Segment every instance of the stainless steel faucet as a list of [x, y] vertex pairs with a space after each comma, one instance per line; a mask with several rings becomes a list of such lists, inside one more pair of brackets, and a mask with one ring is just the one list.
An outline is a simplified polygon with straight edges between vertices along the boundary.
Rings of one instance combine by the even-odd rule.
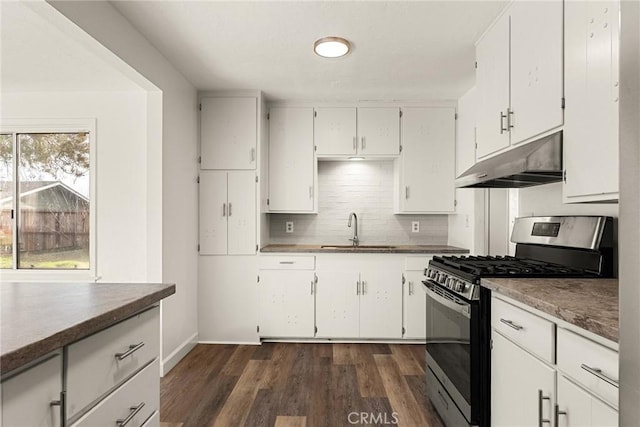
[[358, 230], [357, 216], [355, 212], [351, 212], [349, 216], [348, 223], [348, 227], [352, 227], [352, 217], [354, 220], [354, 231], [353, 238], [349, 239], [349, 240], [353, 242], [353, 246], [356, 247], [359, 245]]

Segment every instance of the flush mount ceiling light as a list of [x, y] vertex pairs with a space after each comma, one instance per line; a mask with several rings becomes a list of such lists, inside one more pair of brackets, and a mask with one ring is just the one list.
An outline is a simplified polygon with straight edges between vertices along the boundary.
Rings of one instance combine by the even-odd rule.
[[347, 54], [352, 49], [349, 41], [343, 38], [334, 36], [320, 38], [314, 42], [314, 52], [321, 57], [334, 58], [341, 57]]

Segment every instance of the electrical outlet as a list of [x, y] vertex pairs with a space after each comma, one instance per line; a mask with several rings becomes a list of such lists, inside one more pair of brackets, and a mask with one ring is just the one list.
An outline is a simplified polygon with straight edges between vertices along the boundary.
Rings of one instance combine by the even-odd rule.
[[286, 221], [285, 226], [285, 232], [288, 233], [293, 233], [294, 231], [294, 222], [292, 221]]
[[411, 229], [413, 233], [418, 233], [420, 229], [420, 225], [419, 221], [412, 221], [412, 225]]

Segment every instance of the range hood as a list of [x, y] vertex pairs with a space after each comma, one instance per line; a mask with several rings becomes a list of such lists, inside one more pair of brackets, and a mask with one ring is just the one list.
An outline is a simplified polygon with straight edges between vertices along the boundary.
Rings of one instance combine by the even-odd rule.
[[459, 188], [520, 188], [562, 181], [562, 131], [550, 135], [477, 163], [457, 178], [455, 184]]

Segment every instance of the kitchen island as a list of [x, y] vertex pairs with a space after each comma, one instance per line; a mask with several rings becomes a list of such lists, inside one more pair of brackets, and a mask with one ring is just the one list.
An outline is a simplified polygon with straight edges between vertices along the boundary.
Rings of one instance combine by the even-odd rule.
[[22, 366], [56, 349], [61, 348], [129, 317], [141, 310], [175, 293], [175, 284], [77, 283], [26, 283], [14, 282], [0, 284], [1, 323], [0, 362], [0, 372], [5, 373]]
[[2, 425], [87, 426], [116, 424], [135, 419], [137, 425], [148, 427], [159, 425], [160, 327], [160, 314], [159, 301], [175, 293], [175, 284], [105, 283], [2, 283], [0, 287], [1, 315]]

